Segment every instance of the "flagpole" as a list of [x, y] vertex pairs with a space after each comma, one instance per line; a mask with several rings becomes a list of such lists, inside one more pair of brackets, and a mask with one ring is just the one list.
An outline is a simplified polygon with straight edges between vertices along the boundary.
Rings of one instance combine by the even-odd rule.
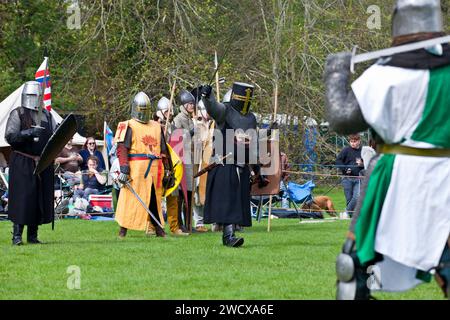
[[109, 171], [109, 156], [108, 151], [106, 138], [107, 130], [106, 131], [107, 125], [105, 120], [104, 122], [103, 139], [103, 152], [102, 152], [104, 159], [106, 170]]

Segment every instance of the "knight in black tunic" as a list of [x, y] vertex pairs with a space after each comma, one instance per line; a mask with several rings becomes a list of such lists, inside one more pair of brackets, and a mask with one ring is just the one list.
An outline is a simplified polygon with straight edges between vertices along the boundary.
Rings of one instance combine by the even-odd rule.
[[42, 95], [40, 85], [37, 81], [30, 81], [25, 83], [22, 94], [22, 102], [21, 106], [11, 111], [7, 122], [5, 134], [6, 141], [11, 145], [12, 149], [9, 166], [9, 218], [13, 223], [13, 245], [22, 245], [22, 233], [25, 225], [27, 225], [27, 242], [32, 244], [41, 243], [38, 239], [38, 226], [52, 222], [54, 218], [54, 170], [52, 164], [38, 175], [33, 175], [37, 160], [56, 127], [54, 119], [47, 110], [42, 110], [41, 117], [41, 129], [38, 125], [39, 105], [42, 101]]
[[[254, 114], [249, 111], [254, 87], [248, 84], [235, 82], [233, 86], [230, 101], [224, 103], [216, 102], [211, 86], [204, 86], [202, 90], [202, 98], [208, 113], [216, 122], [216, 128], [221, 131], [223, 139], [223, 150], [217, 150], [219, 145], [214, 143], [216, 155], [222, 156], [232, 152], [233, 155], [226, 159], [224, 165], [217, 166], [208, 172], [204, 216], [205, 223], [216, 223], [223, 226], [223, 244], [232, 247], [240, 247], [245, 239], [235, 237], [233, 225], [251, 226], [250, 197], [250, 172], [249, 162], [251, 150], [248, 149], [249, 132], [256, 132], [256, 119]], [[234, 132], [234, 145], [227, 148], [226, 140], [227, 130]], [[241, 147], [245, 152], [245, 157], [240, 157], [237, 151]], [[241, 130], [241, 134], [235, 134]], [[229, 163], [232, 158], [233, 164]]]

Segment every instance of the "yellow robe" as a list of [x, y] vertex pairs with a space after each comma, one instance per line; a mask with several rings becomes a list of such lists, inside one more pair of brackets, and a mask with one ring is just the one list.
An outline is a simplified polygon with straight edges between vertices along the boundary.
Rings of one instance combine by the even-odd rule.
[[[209, 165], [210, 157], [211, 159], [213, 149], [212, 146], [212, 139], [214, 131], [214, 126], [215, 122], [207, 123], [202, 122], [202, 125], [199, 125], [198, 128], [201, 132], [200, 136], [202, 141], [202, 161], [199, 170], [203, 169]], [[197, 178], [199, 179], [197, 188], [198, 196], [198, 203], [195, 205], [204, 205], [206, 197], [206, 187], [207, 177], [208, 173], [206, 173]]]
[[[131, 128], [132, 132], [132, 141], [128, 159], [129, 160], [131, 185], [147, 206], [149, 208], [153, 184], [156, 195], [156, 199], [158, 212], [152, 212], [155, 217], [159, 216], [160, 223], [164, 226], [164, 221], [162, 213], [161, 202], [163, 190], [162, 181], [164, 171], [163, 162], [159, 159], [153, 160], [149, 174], [144, 178], [150, 159], [137, 159], [129, 156], [139, 154], [151, 154], [160, 157], [161, 149], [161, 128], [159, 123], [154, 121], [144, 124], [132, 119], [124, 122], [119, 123], [115, 138], [117, 142], [123, 141], [127, 127]], [[150, 221], [150, 216], [132, 193], [127, 187], [123, 187], [119, 196], [115, 219], [121, 227], [134, 230], [147, 230], [153, 227]]]

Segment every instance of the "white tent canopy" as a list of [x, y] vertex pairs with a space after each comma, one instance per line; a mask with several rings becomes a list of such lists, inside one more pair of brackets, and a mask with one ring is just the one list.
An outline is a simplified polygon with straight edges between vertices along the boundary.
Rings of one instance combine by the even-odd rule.
[[[10, 112], [17, 107], [21, 106], [21, 95], [24, 85], [22, 85], [11, 94], [4, 100], [0, 104], [0, 147], [8, 147], [9, 145], [5, 139], [5, 135], [6, 125]], [[73, 144], [78, 145], [82, 145], [86, 142], [86, 138], [76, 133], [73, 138]], [[63, 118], [52, 108], [51, 113], [57, 123], [62, 122]], [[97, 146], [103, 146], [103, 140], [96, 140]]]

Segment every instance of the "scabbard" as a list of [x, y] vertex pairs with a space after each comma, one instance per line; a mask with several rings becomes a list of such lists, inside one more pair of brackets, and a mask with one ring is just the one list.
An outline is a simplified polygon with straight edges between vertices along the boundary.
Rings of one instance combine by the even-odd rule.
[[219, 164], [214, 163], [197, 172], [194, 176], [194, 178], [196, 178], [210, 171], [218, 165]]

